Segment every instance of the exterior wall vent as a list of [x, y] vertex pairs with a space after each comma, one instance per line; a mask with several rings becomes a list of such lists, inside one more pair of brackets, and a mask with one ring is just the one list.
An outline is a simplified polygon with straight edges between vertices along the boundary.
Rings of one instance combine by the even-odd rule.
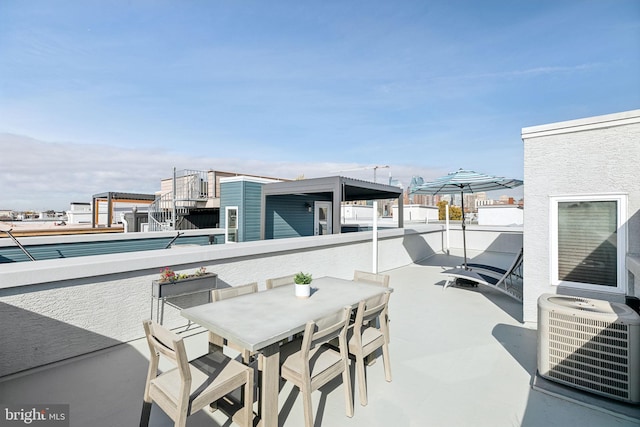
[[640, 316], [627, 305], [598, 300], [551, 294], [542, 294], [538, 300], [538, 372], [544, 378], [610, 398], [632, 403], [640, 403]]

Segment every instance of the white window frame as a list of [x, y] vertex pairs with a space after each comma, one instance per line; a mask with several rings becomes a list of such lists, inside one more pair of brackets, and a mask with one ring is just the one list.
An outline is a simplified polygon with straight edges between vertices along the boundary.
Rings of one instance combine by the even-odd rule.
[[[239, 234], [240, 211], [238, 206], [226, 206], [225, 209], [225, 243], [237, 243], [237, 239]], [[229, 210], [236, 210], [236, 241], [229, 241], [229, 231], [228, 216]]]
[[[628, 218], [627, 205], [627, 195], [619, 193], [609, 194], [591, 194], [550, 196], [550, 257], [549, 261], [550, 265], [551, 283], [554, 286], [564, 286], [579, 289], [595, 291], [608, 293], [625, 294], [627, 290], [627, 275], [625, 262], [627, 250], [627, 222]], [[613, 201], [617, 202], [617, 283], [616, 287], [594, 284], [590, 284], [559, 280], [558, 275], [558, 202], [588, 202], [590, 201], [596, 202], [603, 201]]]

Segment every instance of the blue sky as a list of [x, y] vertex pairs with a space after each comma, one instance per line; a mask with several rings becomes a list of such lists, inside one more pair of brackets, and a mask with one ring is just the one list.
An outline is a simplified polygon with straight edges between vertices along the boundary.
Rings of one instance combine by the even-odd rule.
[[290, 178], [334, 175], [341, 170], [361, 169], [343, 174], [372, 180], [372, 165], [390, 165], [377, 173], [381, 182], [389, 173], [407, 185], [414, 174], [429, 180], [460, 168], [515, 178], [523, 178], [522, 128], [531, 126], [640, 108], [640, 2], [636, 0], [470, 1], [86, 1], [3, 0], [0, 9], [0, 209], [67, 209], [71, 201], [89, 201], [92, 194], [108, 191], [155, 192], [161, 179], [171, 176], [172, 168], [228, 170]]

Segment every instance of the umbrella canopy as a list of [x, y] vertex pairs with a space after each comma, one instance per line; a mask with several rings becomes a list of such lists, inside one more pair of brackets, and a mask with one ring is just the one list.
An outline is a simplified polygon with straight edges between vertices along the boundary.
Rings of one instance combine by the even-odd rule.
[[416, 194], [429, 194], [433, 195], [440, 194], [448, 194], [460, 192], [472, 193], [514, 188], [523, 185], [523, 181], [516, 179], [511, 179], [478, 173], [473, 171], [460, 169], [445, 176], [438, 178], [434, 181], [415, 186], [411, 189], [411, 193]]
[[465, 231], [466, 227], [464, 213], [464, 193], [473, 193], [515, 188], [524, 184], [522, 180], [512, 179], [484, 174], [469, 170], [460, 170], [448, 174], [433, 181], [414, 186], [409, 190], [413, 194], [428, 194], [432, 195], [441, 194], [450, 194], [460, 192], [462, 197], [462, 222], [464, 255], [464, 268], [467, 269], [466, 243]]

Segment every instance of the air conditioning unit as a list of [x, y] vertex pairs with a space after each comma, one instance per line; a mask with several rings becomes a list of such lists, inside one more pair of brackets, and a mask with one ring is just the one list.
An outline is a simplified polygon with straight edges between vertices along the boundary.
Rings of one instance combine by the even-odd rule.
[[552, 294], [542, 294], [538, 300], [538, 372], [544, 378], [587, 391], [611, 398], [632, 403], [640, 403], [640, 316], [629, 307], [623, 304], [599, 300]]

